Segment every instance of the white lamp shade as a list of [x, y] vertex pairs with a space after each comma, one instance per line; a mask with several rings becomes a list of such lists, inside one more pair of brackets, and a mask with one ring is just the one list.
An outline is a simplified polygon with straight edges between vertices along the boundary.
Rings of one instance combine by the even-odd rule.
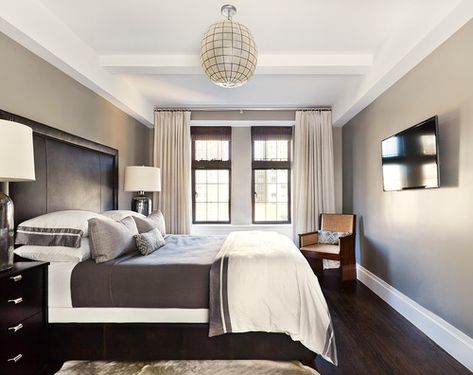
[[13, 182], [20, 181], [30, 181], [35, 180], [34, 157], [32, 129], [25, 125], [10, 121], [4, 120], [0, 120], [0, 181], [4, 182], [7, 181]]
[[151, 167], [143, 166], [127, 166], [125, 172], [125, 183], [124, 190], [129, 192], [138, 191], [153, 192], [157, 192], [161, 191], [161, 187], [160, 168]]

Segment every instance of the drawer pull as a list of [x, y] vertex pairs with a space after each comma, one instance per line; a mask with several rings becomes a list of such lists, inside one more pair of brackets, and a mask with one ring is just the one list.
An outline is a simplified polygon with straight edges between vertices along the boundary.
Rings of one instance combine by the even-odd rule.
[[20, 303], [24, 301], [23, 300], [20, 296], [19, 298], [13, 299], [8, 300], [9, 303], [14, 303], [15, 305]]
[[9, 327], [8, 329], [9, 331], [13, 331], [15, 333], [23, 328], [23, 326], [21, 323], [13, 327]]
[[10, 279], [15, 282], [18, 282], [22, 280], [22, 276], [20, 273], [19, 275], [11, 276]]
[[12, 358], [10, 358], [9, 357], [8, 362], [12, 362], [17, 363], [20, 359], [21, 361], [22, 355], [23, 354], [18, 354], [18, 355]]

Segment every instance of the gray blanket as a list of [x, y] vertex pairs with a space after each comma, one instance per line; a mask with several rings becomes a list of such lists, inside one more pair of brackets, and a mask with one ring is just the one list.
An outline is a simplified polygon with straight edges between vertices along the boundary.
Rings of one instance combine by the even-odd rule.
[[166, 238], [166, 244], [157, 251], [147, 256], [143, 256], [138, 253], [123, 256], [105, 263], [97, 264], [92, 260], [79, 263], [72, 272], [71, 285], [72, 303], [73, 307], [124, 307], [147, 308], [209, 308], [209, 278], [210, 268], [226, 236], [203, 236], [171, 235]]

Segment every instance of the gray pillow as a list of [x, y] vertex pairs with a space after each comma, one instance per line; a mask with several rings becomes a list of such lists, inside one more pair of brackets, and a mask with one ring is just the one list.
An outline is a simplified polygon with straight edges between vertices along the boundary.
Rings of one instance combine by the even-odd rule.
[[148, 232], [153, 229], [158, 229], [163, 237], [167, 234], [166, 233], [164, 217], [161, 211], [159, 210], [152, 213], [152, 214], [145, 218], [138, 217], [134, 216], [133, 218], [137, 226], [139, 233], [144, 233]]
[[345, 232], [341, 232], [325, 231], [321, 230], [319, 231], [318, 232], [318, 243], [325, 244], [329, 244], [338, 245], [339, 243], [339, 237], [346, 235], [350, 233]]
[[159, 230], [156, 228], [147, 232], [135, 235], [134, 238], [136, 242], [136, 246], [141, 254], [146, 256], [157, 250], [165, 244], [165, 241]]
[[120, 221], [116, 221], [106, 218], [93, 218], [88, 221], [91, 252], [92, 257], [96, 263], [100, 263], [112, 260], [123, 254], [136, 250], [136, 246], [133, 236], [139, 233], [138, 232], [135, 222], [132, 217], [127, 217]]

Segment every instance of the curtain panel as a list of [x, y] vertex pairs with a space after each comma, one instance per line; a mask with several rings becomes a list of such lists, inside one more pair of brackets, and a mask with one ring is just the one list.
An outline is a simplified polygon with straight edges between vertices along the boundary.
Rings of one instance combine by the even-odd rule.
[[154, 166], [161, 168], [161, 176], [162, 184], [160, 193], [155, 193], [155, 202], [159, 202], [159, 208], [163, 213], [165, 220], [167, 229], [167, 233], [178, 234], [190, 234], [191, 224], [191, 156], [190, 111], [155, 111], [155, 118], [154, 143]]
[[293, 176], [294, 186], [293, 195], [294, 199], [293, 212], [293, 221], [294, 237], [296, 240], [298, 234], [319, 229], [319, 213], [335, 213], [334, 166], [332, 124], [331, 111], [315, 111], [297, 111], [294, 133], [294, 153]]

